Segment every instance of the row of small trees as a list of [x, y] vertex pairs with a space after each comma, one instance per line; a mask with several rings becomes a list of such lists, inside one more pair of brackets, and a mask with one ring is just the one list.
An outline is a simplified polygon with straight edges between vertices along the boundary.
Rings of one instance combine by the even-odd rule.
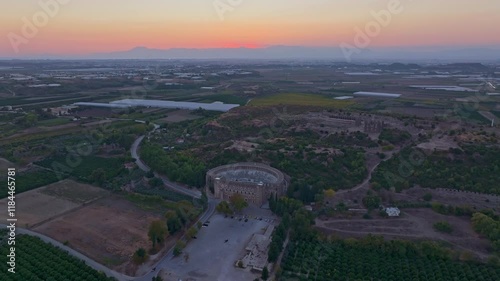
[[[165, 220], [155, 220], [151, 222], [148, 231], [148, 236], [152, 246], [151, 248], [151, 252], [156, 252], [169, 236], [173, 235], [191, 223], [196, 218], [197, 212], [192, 211], [192, 206], [189, 202], [183, 201], [179, 201], [176, 209], [167, 211], [165, 215]], [[133, 261], [138, 264], [144, 263], [148, 258], [148, 253], [144, 248], [140, 248], [133, 254]], [[197, 234], [198, 230], [201, 226], [201, 222], [197, 226], [193, 226], [186, 230], [186, 238], [188, 241]], [[185, 245], [178, 243], [174, 249], [174, 254], [182, 252]]]

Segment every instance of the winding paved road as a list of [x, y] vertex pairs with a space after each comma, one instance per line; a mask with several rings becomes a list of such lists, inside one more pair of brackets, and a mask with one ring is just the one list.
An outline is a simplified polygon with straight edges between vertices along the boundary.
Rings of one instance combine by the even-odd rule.
[[[190, 196], [194, 198], [200, 199], [202, 195], [200, 191], [187, 188], [170, 181], [168, 178], [155, 172], [154, 171], [155, 176], [161, 179], [166, 187], [171, 189], [177, 192]], [[156, 270], [152, 270], [144, 276], [135, 278], [134, 280], [139, 281], [148, 281], [152, 280], [152, 278], [157, 276], [158, 272], [167, 265], [169, 260], [173, 258], [173, 246], [167, 253], [164, 257], [154, 264], [152, 268], [155, 268]], [[141, 144], [145, 137], [146, 136], [141, 136], [135, 140], [131, 148], [131, 155], [136, 161], [136, 163], [140, 169], [146, 172], [148, 172], [152, 169], [146, 165], [140, 158], [138, 151]], [[218, 200], [214, 199], [208, 199], [208, 206], [204, 214], [199, 218], [198, 222], [204, 222], [208, 220], [213, 214], [215, 210], [216, 205], [218, 204]], [[160, 127], [155, 124], [155, 127], [152, 132], [153, 132]], [[184, 235], [180, 238], [183, 239]]]
[[[149, 271], [145, 275], [137, 277], [128, 276], [113, 270], [103, 265], [75, 250], [45, 235], [26, 229], [20, 228], [16, 228], [16, 233], [38, 237], [43, 241], [59, 248], [67, 252], [71, 255], [85, 262], [89, 266], [98, 271], [104, 272], [107, 276], [116, 278], [117, 280], [130, 281], [149, 281], [158, 274], [159, 270], [164, 267], [173, 256], [173, 246], [167, 253], [167, 254], [154, 264]], [[162, 179], [166, 187], [170, 188], [178, 192], [185, 194], [194, 198], [200, 199], [202, 195], [200, 191], [187, 188], [169, 181], [167, 177], [155, 173], [156, 176]], [[138, 149], [145, 136], [141, 136], [135, 140], [131, 148], [131, 156], [135, 159], [137, 164], [140, 169], [147, 172], [151, 170], [140, 158], [138, 154]], [[212, 216], [219, 201], [215, 199], [208, 199], [208, 207], [198, 220], [197, 222], [204, 222]], [[7, 228], [6, 224], [0, 224], [0, 228]], [[159, 128], [155, 123], [152, 132]], [[157, 270], [153, 270], [154, 267]]]
[[[155, 176], [161, 179], [166, 187], [183, 194], [199, 199], [201, 198], [201, 192], [197, 190], [189, 189], [173, 182], [172, 182], [166, 177], [155, 172]], [[138, 152], [140, 145], [145, 137], [146, 136], [141, 136], [136, 139], [132, 145], [131, 150], [131, 155], [136, 161], [136, 163], [140, 169], [146, 172], [148, 172], [152, 169], [149, 167], [141, 160]], [[153, 133], [160, 126], [156, 125], [154, 130], [153, 128]]]

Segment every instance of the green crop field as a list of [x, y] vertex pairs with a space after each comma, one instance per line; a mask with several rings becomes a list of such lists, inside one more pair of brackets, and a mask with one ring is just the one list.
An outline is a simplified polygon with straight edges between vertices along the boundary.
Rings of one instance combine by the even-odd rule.
[[[18, 174], [16, 178], [16, 193], [18, 194], [24, 192], [44, 186], [58, 181], [62, 179], [57, 176], [54, 172], [43, 170], [39, 170], [41, 171], [26, 172]], [[3, 185], [0, 189], [0, 199], [8, 196], [7, 190], [7, 185]], [[6, 182], [6, 178], [0, 179], [4, 182]]]
[[287, 252], [281, 265], [283, 272], [280, 280], [285, 281], [291, 280], [324, 281], [356, 281], [419, 281], [442, 280], [471, 281], [475, 280], [494, 281], [500, 280], [500, 267], [492, 266], [483, 264], [459, 262], [447, 257], [445, 250], [437, 248], [429, 244], [417, 246], [409, 242], [395, 241], [374, 244], [363, 241], [335, 241], [330, 243], [317, 241], [299, 241], [288, 246]]
[[115, 177], [124, 169], [123, 167], [124, 159], [120, 158], [107, 158], [92, 156], [81, 157], [81, 162], [73, 168], [70, 168], [69, 165], [65, 165], [66, 161], [66, 157], [60, 156], [61, 157], [48, 158], [36, 163], [36, 164], [50, 169], [56, 169], [59, 173], [73, 176], [83, 181], [88, 182], [92, 180], [90, 178], [94, 171], [101, 169], [104, 171], [106, 179], [111, 179]]
[[67, 118], [53, 118], [55, 119], [51, 119], [40, 121], [39, 121], [37, 125], [39, 126], [43, 126], [47, 127], [56, 126], [67, 124], [71, 122], [71, 120]]
[[315, 106], [329, 107], [340, 108], [345, 108], [350, 106], [355, 103], [351, 101], [341, 100], [336, 100], [332, 98], [326, 96], [311, 94], [303, 94], [289, 93], [287, 94], [280, 94], [259, 98], [254, 99], [248, 104], [254, 106], [261, 106], [284, 105], [292, 105]]
[[[5, 264], [0, 274], [0, 280], [7, 281], [11, 280], [16, 281], [26, 281], [30, 280], [37, 281], [64, 281], [71, 280], [96, 281], [115, 280], [114, 278], [110, 278], [86, 265], [84, 262], [73, 257], [64, 251], [49, 244], [43, 242], [40, 238], [24, 235], [17, 235], [15, 252], [16, 256], [16, 273], [7, 272], [7, 268]], [[8, 255], [10, 246], [7, 244], [6, 231], [2, 231], [0, 242], [0, 253], [4, 258]]]

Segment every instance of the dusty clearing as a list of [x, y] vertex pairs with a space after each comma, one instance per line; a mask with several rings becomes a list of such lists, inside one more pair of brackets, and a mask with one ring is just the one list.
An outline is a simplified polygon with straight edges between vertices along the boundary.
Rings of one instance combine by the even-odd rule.
[[39, 191], [47, 195], [55, 196], [62, 199], [66, 199], [73, 202], [78, 203], [85, 203], [107, 195], [109, 194], [109, 192], [97, 187], [86, 184], [79, 183], [71, 180], [65, 180], [49, 185]]
[[[33, 190], [20, 194], [16, 196], [16, 214], [19, 226], [28, 228], [36, 224], [57, 216], [80, 206], [81, 205], [64, 199], [60, 199], [56, 197], [47, 195], [42, 193], [38, 190]], [[0, 201], [0, 208], [3, 210], [7, 210], [7, 198], [5, 198]], [[5, 221], [7, 212], [2, 212], [0, 215], [1, 220]]]
[[[58, 216], [79, 207], [84, 203], [106, 195], [108, 192], [96, 187], [75, 182], [71, 180], [65, 180], [26, 192], [20, 194], [16, 196], [16, 207], [18, 222], [21, 227], [31, 227], [37, 224]], [[0, 200], [0, 208], [7, 210], [7, 198]], [[1, 212], [0, 219], [5, 220], [7, 212]]]
[[[317, 220], [315, 225], [325, 232], [337, 234], [341, 236], [364, 236], [370, 234], [377, 235], [381, 235], [387, 238], [420, 239], [436, 240], [446, 242], [453, 246], [456, 250], [463, 251], [468, 251], [475, 254], [480, 258], [486, 258], [488, 255], [489, 242], [485, 239], [479, 237], [472, 229], [469, 218], [463, 217], [447, 216], [436, 213], [430, 209], [404, 209], [403, 214], [400, 218], [367, 220], [363, 219], [353, 220], [329, 220], [327, 221]], [[445, 221], [449, 223], [453, 229], [452, 233], [448, 234], [439, 232], [433, 228], [433, 224], [441, 221]]]
[[121, 271], [126, 271], [130, 258], [137, 249], [141, 247], [147, 249], [150, 247], [147, 234], [151, 221], [162, 218], [160, 214], [153, 214], [140, 209], [133, 204], [122, 197], [114, 195], [96, 201], [70, 213], [61, 216], [51, 221], [38, 226], [34, 230], [62, 242], [67, 242], [72, 248], [111, 268]]

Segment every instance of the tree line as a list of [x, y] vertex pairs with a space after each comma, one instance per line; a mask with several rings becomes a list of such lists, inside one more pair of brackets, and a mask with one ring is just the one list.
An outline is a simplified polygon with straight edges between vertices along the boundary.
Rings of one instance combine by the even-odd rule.
[[202, 162], [195, 158], [180, 152], [165, 152], [161, 146], [154, 144], [146, 143], [141, 146], [141, 157], [151, 168], [159, 173], [167, 176], [171, 181], [183, 183], [191, 186], [200, 187], [204, 186], [205, 180], [206, 167]]
[[[465, 146], [463, 150], [455, 149], [445, 152], [434, 152], [428, 155], [416, 148], [408, 148], [404, 149], [397, 155], [389, 160], [381, 163], [373, 174], [371, 181], [373, 187], [376, 191], [382, 188], [389, 189], [394, 189], [398, 191], [412, 187], [417, 184], [424, 187], [435, 188], [445, 188], [500, 195], [500, 188], [497, 183], [500, 170], [500, 148], [480, 145], [474, 146]], [[415, 157], [415, 155], [420, 155], [418, 164], [409, 164], [409, 161]]]

